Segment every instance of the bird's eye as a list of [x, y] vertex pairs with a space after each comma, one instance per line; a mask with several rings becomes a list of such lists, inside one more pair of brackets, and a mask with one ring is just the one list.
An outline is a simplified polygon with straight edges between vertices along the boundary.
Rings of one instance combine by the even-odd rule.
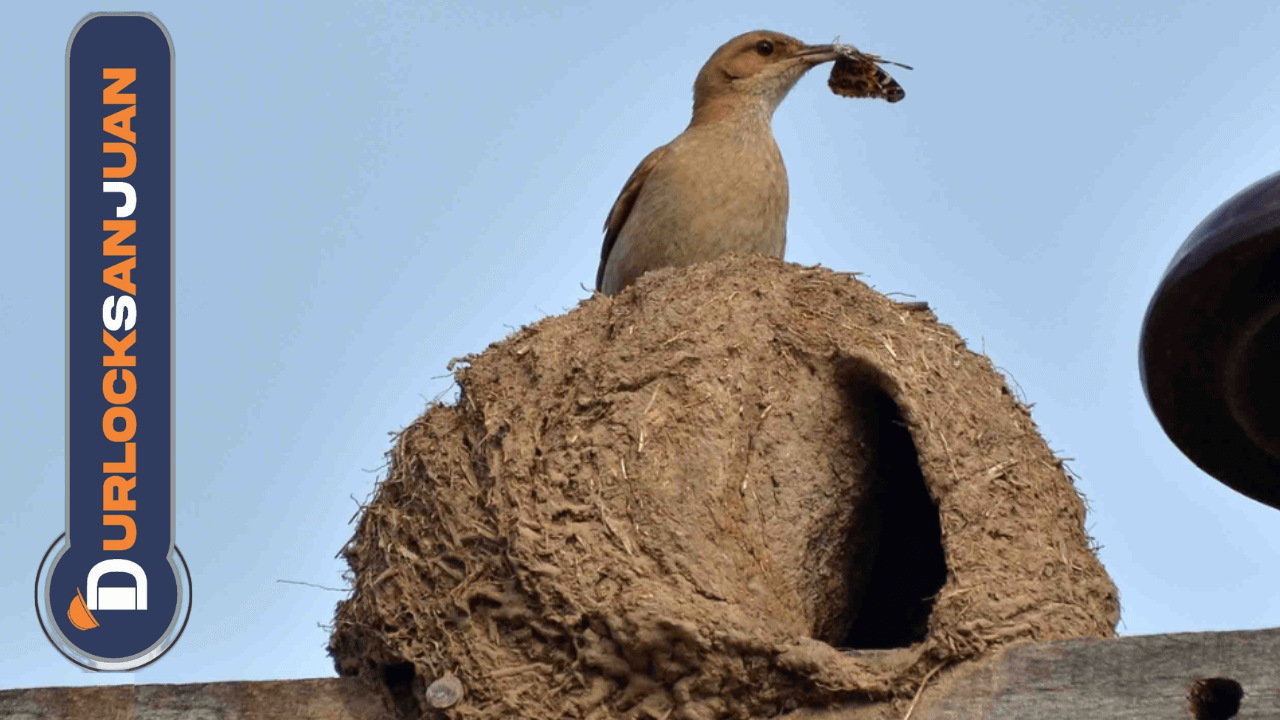
[[768, 56], [772, 54], [774, 47], [772, 43], [766, 40], [758, 42], [755, 48], [757, 53], [762, 56]]

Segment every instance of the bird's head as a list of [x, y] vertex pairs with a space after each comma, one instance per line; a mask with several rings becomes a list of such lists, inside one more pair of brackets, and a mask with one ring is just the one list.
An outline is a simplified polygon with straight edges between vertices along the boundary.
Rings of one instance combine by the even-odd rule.
[[715, 120], [734, 112], [751, 111], [760, 112], [767, 121], [798, 80], [811, 68], [822, 63], [835, 60], [838, 56], [831, 44], [810, 45], [782, 33], [760, 30], [738, 35], [716, 50], [700, 71], [694, 85], [694, 122]]

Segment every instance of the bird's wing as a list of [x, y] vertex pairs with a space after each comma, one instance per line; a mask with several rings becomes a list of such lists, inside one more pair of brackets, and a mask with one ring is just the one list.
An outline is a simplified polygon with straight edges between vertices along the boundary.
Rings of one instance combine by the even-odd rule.
[[625, 184], [610, 211], [604, 224], [605, 235], [602, 247], [601, 258], [596, 280], [596, 291], [600, 293], [605, 268], [611, 251], [621, 230], [636, 202], [645, 181], [667, 151], [668, 145], [663, 145], [654, 150], [642, 160]]

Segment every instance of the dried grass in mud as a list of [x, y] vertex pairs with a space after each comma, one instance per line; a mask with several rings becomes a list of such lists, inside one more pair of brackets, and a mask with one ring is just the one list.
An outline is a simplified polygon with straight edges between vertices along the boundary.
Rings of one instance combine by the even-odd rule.
[[[344, 674], [357, 675], [393, 697], [403, 717], [439, 711], [456, 718], [761, 718], [833, 703], [866, 703], [867, 711], [905, 706], [929, 671], [1017, 641], [1113, 636], [1119, 612], [1116, 589], [1090, 547], [1082, 499], [1002, 377], [927, 311], [909, 311], [850, 276], [752, 256], [651, 273], [616, 298], [595, 297], [494, 344], [455, 371], [462, 393], [456, 405], [434, 405], [397, 438], [387, 471], [345, 551], [356, 589], [337, 609], [330, 650]], [[465, 695], [446, 711], [430, 710], [422, 699], [429, 681], [448, 674], [460, 679]]]

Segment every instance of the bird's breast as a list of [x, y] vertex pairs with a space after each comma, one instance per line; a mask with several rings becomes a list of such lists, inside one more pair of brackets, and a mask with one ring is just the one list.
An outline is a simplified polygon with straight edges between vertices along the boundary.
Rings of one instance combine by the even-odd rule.
[[642, 217], [651, 217], [656, 224], [649, 230], [676, 253], [690, 256], [689, 262], [705, 261], [729, 252], [756, 253], [779, 257], [784, 253], [789, 197], [787, 174], [782, 157], [770, 133], [762, 136], [731, 132], [712, 133], [702, 132], [679, 137], [645, 186], [636, 209]]
[[668, 145], [664, 155], [648, 175], [602, 269], [603, 292], [610, 294], [621, 290], [645, 272], [662, 267], [683, 266], [709, 261], [728, 254], [756, 254], [784, 258], [789, 197], [786, 170], [771, 132], [749, 132], [731, 127], [691, 128]]

